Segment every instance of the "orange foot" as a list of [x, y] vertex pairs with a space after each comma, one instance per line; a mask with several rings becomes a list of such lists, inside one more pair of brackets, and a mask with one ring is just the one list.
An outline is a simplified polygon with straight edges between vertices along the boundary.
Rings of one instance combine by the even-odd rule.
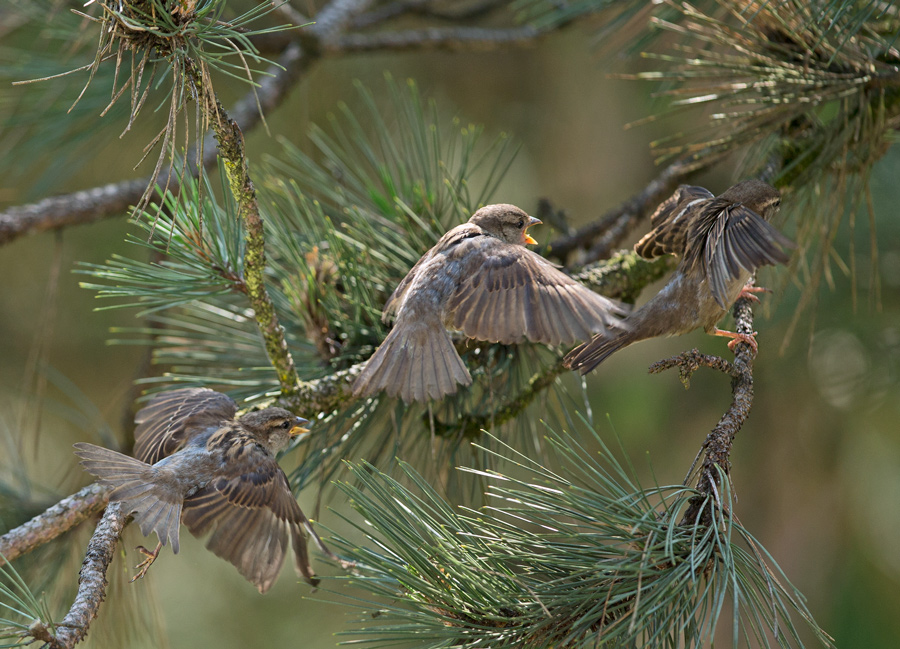
[[731, 339], [728, 344], [728, 348], [733, 352], [736, 345], [741, 343], [745, 343], [750, 346], [755, 356], [758, 352], [758, 344], [755, 339], [756, 331], [751, 334], [743, 334], [714, 328], [712, 335], [726, 337]]
[[755, 294], [760, 293], [772, 293], [771, 289], [755, 286], [749, 281], [742, 289], [738, 297], [738, 299], [744, 298], [752, 301], [759, 302], [759, 297]]
[[160, 541], [152, 552], [148, 550], [143, 546], [137, 546], [136, 549], [147, 557], [135, 567], [135, 569], [139, 569], [139, 572], [129, 581], [132, 583], [138, 579], [143, 578], [150, 567], [157, 558], [162, 546]]

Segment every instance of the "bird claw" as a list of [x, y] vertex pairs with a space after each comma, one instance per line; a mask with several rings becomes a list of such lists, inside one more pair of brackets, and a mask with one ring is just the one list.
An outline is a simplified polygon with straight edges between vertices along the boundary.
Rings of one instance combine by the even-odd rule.
[[758, 332], [753, 332], [750, 334], [745, 334], [717, 329], [717, 328], [713, 331], [713, 335], [731, 338], [731, 339], [728, 343], [728, 347], [733, 353], [735, 349], [735, 346], [741, 343], [747, 344], [751, 349], [755, 356], [758, 352], [758, 344], [755, 338]]
[[151, 565], [155, 562], [162, 546], [161, 541], [152, 552], [143, 546], [137, 546], [135, 549], [147, 557], [134, 568], [139, 570], [139, 572], [129, 580], [131, 584], [138, 579], [143, 578], [146, 574]]
[[772, 290], [767, 288], [754, 286], [752, 283], [749, 283], [741, 289], [738, 299], [747, 299], [751, 301], [758, 302], [760, 301], [756, 293], [772, 293]]

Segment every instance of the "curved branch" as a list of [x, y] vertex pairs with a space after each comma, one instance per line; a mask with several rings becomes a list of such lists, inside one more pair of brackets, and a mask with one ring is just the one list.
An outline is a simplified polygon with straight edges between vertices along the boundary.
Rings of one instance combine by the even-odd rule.
[[70, 226], [92, 223], [114, 215], [119, 216], [125, 214], [129, 207], [139, 200], [147, 186], [148, 179], [112, 183], [90, 189], [46, 198], [34, 203], [12, 207], [0, 213], [0, 245], [6, 244], [26, 234], [32, 234], [59, 229]]
[[[6, 244], [24, 235], [88, 223], [125, 215], [130, 207], [140, 200], [150, 181], [149, 176], [141, 179], [113, 183], [100, 187], [52, 197], [30, 204], [10, 208], [0, 213], [0, 245]], [[232, 116], [246, 131], [255, 127], [262, 119], [260, 108], [264, 111], [276, 108], [321, 54], [305, 51], [295, 40], [285, 48], [275, 64], [269, 67], [259, 80], [259, 87], [248, 93], [233, 106]], [[331, 31], [343, 27], [355, 11], [363, 11], [369, 0], [336, 0], [319, 12], [316, 25], [307, 29], [318, 39], [330, 37]], [[215, 147], [205, 145], [203, 164], [207, 169], [216, 163]], [[157, 180], [158, 186], [165, 187], [169, 175], [163, 172]], [[194, 157], [189, 154], [186, 159]]]
[[102, 510], [107, 504], [110, 488], [94, 483], [67, 497], [32, 519], [0, 537], [0, 567], [4, 564], [3, 557], [11, 561], [56, 538]]
[[77, 595], [67, 615], [57, 626], [55, 641], [50, 643], [55, 648], [71, 648], [85, 637], [91, 623], [96, 617], [101, 603], [104, 599], [107, 585], [106, 572], [113, 559], [116, 546], [120, 535], [130, 517], [122, 511], [121, 503], [112, 503], [106, 509], [89, 543], [79, 576], [79, 583]]
[[557, 259], [566, 265], [570, 255], [579, 250], [588, 251], [578, 263], [585, 264], [608, 257], [612, 250], [619, 245], [635, 226], [662, 202], [686, 176], [710, 165], [713, 160], [696, 161], [695, 157], [688, 157], [675, 162], [668, 166], [641, 191], [615, 208], [571, 234], [560, 237], [548, 245], [548, 255]]
[[[486, 29], [473, 28], [399, 31], [374, 34], [346, 34], [344, 30], [371, 5], [371, 0], [334, 0], [314, 17], [315, 24], [304, 29], [285, 47], [275, 65], [270, 66], [258, 79], [259, 88], [248, 93], [232, 107], [230, 114], [246, 133], [263, 119], [259, 108], [264, 112], [276, 108], [316, 62], [326, 53], [331, 56], [356, 53], [373, 49], [396, 50], [434, 48], [479, 50], [510, 44], [529, 44], [537, 34], [532, 28]], [[130, 207], [139, 201], [150, 181], [149, 176], [44, 199], [34, 203], [12, 207], [0, 213], [0, 245], [7, 244], [24, 235], [68, 227], [125, 215]], [[209, 169], [217, 161], [210, 134], [205, 141], [203, 165]], [[370, 17], [369, 25], [384, 20], [396, 14]], [[163, 172], [156, 183], [164, 187], [169, 175]], [[409, 3], [404, 10], [410, 12], [415, 9]]]
[[[692, 498], [681, 522], [682, 525], [702, 524], [707, 526], [713, 519], [711, 507], [722, 507], [721, 501], [718, 496], [721, 476], [730, 477], [730, 456], [734, 440], [749, 415], [752, 405], [754, 393], [752, 369], [755, 353], [748, 344], [741, 342], [735, 348], [735, 360], [731, 363], [719, 357], [700, 354], [696, 349], [654, 364], [649, 368], [652, 374], [674, 367], [679, 367], [683, 383], [687, 383], [692, 373], [702, 365], [726, 373], [732, 377], [732, 403], [713, 430], [709, 433], [698, 456], [702, 456], [697, 485], [698, 495]], [[735, 302], [734, 313], [737, 333], [753, 334], [753, 317], [750, 300], [743, 298]], [[693, 465], [685, 482], [689, 481], [694, 470]]]
[[352, 24], [355, 29], [364, 28], [394, 18], [409, 14], [445, 21], [454, 21], [471, 19], [487, 15], [507, 2], [507, 0], [479, 0], [466, 6], [458, 6], [459, 3], [442, 6], [435, 6], [431, 0], [395, 0], [378, 6], [370, 11], [356, 17]]

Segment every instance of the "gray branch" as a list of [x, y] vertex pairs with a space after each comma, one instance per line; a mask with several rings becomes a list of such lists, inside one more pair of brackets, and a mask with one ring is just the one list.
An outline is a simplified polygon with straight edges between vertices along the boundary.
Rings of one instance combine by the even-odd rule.
[[[0, 537], [0, 552], [7, 561], [11, 561], [61, 535], [100, 511], [107, 504], [110, 488], [95, 483], [62, 500], [34, 518]], [[0, 557], [0, 566], [6, 563]]]
[[[675, 367], [679, 368], [682, 381], [687, 386], [692, 373], [702, 366], [718, 370], [732, 377], [732, 403], [714, 428], [708, 435], [697, 458], [702, 456], [697, 483], [698, 495], [692, 498], [681, 522], [684, 525], [700, 524], [709, 525], [713, 519], [712, 509], [724, 506], [719, 500], [721, 475], [730, 479], [730, 457], [734, 440], [749, 416], [754, 397], [753, 368], [754, 350], [747, 344], [742, 342], [735, 346], [735, 359], [731, 363], [717, 356], [704, 355], [695, 349], [675, 357], [654, 363], [650, 369], [651, 374]], [[733, 312], [738, 334], [753, 334], [753, 316], [750, 299], [742, 298], [736, 302]], [[690, 482], [697, 463], [696, 460], [685, 481], [685, 485]]]
[[[394, 50], [427, 49], [480, 50], [513, 44], [526, 45], [539, 36], [537, 31], [529, 27], [502, 29], [456, 28], [409, 30], [368, 34], [350, 34], [345, 31], [352, 27], [354, 19], [368, 9], [373, 0], [334, 0], [313, 18], [315, 24], [301, 30], [282, 52], [276, 65], [271, 66], [259, 79], [260, 87], [245, 96], [228, 112], [245, 133], [258, 125], [264, 113], [274, 110], [324, 53], [333, 56], [373, 50]], [[22, 236], [122, 216], [140, 200], [151, 179], [145, 178], [118, 182], [101, 187], [47, 198], [35, 203], [12, 207], [0, 213], [0, 245], [6, 244]], [[210, 133], [204, 140], [203, 164], [207, 169], [216, 163], [216, 149]], [[366, 24], [370, 25], [398, 15], [371, 14]], [[399, 7], [408, 13], [418, 11], [416, 2], [408, 2]], [[163, 188], [169, 177], [163, 171], [156, 184]]]
[[79, 582], [77, 595], [69, 611], [58, 627], [55, 642], [50, 642], [51, 646], [61, 648], [71, 648], [86, 636], [89, 626], [96, 617], [101, 603], [105, 598], [107, 584], [106, 573], [113, 559], [120, 535], [130, 516], [124, 512], [120, 503], [112, 503], [107, 508], [90, 540], [79, 576]]
[[666, 168], [636, 195], [573, 233], [559, 238], [548, 245], [548, 255], [557, 259], [568, 265], [569, 256], [579, 250], [587, 251], [585, 255], [577, 261], [581, 264], [587, 264], [602, 259], [608, 258], [610, 254], [638, 224], [643, 219], [674, 191], [676, 186], [690, 174], [711, 163], [699, 164], [692, 159], [678, 160]]
[[531, 45], [543, 33], [539, 30], [529, 26], [515, 28], [497, 29], [470, 27], [414, 29], [371, 33], [351, 33], [339, 35], [326, 46], [329, 54], [368, 51], [396, 51], [434, 49], [453, 50], [487, 50], [509, 45]]

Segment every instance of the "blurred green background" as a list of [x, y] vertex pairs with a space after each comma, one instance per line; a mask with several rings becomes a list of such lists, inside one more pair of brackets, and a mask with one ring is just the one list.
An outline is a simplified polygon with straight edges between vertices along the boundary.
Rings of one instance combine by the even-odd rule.
[[[837, 274], [831, 287], [825, 286], [784, 353], [778, 353], [800, 296], [797, 287], [764, 298], [757, 323], [760, 354], [755, 366], [756, 398], [751, 419], [738, 436], [732, 461], [738, 514], [807, 597], [810, 610], [841, 647], [895, 647], [900, 636], [900, 458], [898, 364], [900, 357], [900, 226], [898, 222], [900, 155], [895, 146], [874, 170], [871, 183], [878, 224], [878, 262], [882, 286], [880, 308], [862, 273], [856, 307], [851, 298], [851, 278]], [[443, 113], [486, 126], [488, 135], [509, 131], [523, 146], [496, 199], [534, 211], [541, 196], [566, 209], [574, 226], [592, 219], [639, 191], [660, 169], [654, 166], [647, 143], [697, 116], [686, 113], [674, 119], [627, 130], [623, 126], [656, 110], [649, 85], [609, 78], [608, 71], [628, 72], [632, 63], [597, 54], [590, 24], [552, 34], [532, 48], [474, 53], [369, 54], [322, 60], [268, 119], [270, 134], [260, 127], [247, 136], [251, 165], [265, 153], [278, 153], [277, 135], [310, 150], [303, 137], [310, 122], [322, 123], [338, 101], [359, 102], [351, 81], [359, 78], [376, 96], [384, 90], [383, 73], [416, 80], [423, 96], [435, 98]], [[32, 484], [35, 509], [89, 482], [71, 455], [71, 442], [96, 438], [103, 426], [119, 435], [130, 412], [130, 391], [143, 357], [142, 349], [107, 345], [108, 327], [134, 325], [133, 311], [94, 311], [96, 300], [71, 272], [76, 261], [101, 262], [113, 254], [137, 254], [122, 241], [130, 227], [124, 218], [21, 239], [0, 249], [0, 421], [16, 444], [0, 451], [4, 483]], [[288, 569], [265, 597], [187, 534], [178, 557], [165, 553], [143, 582], [126, 584], [141, 534], [130, 527], [114, 569], [112, 590], [86, 646], [117, 646], [124, 632], [130, 646], [213, 647], [280, 646], [328, 647], [340, 640], [333, 635], [358, 615], [333, 603], [332, 584], [313, 594]], [[643, 474], [650, 463], [660, 483], [679, 483], [704, 438], [727, 406], [731, 392], [722, 376], [700, 371], [686, 392], [674, 374], [647, 375], [650, 362], [696, 346], [708, 353], [725, 353], [724, 341], [697, 332], [682, 338], [646, 342], [618, 354], [587, 378], [595, 421], [610, 440], [614, 429]], [[109, 138], [84, 149], [69, 174], [42, 190], [54, 194], [144, 175], [149, 168], [131, 171], [155, 126], [143, 124], [120, 140]], [[342, 528], [329, 507], [345, 510], [345, 503], [330, 493], [322, 503], [310, 488], [300, 502], [326, 526]], [[33, 177], [0, 182], [0, 207], [34, 199]], [[727, 164], [695, 179], [717, 193], [736, 180]], [[41, 407], [29, 399], [26, 378], [35, 370], [50, 382]], [[127, 631], [117, 606], [126, 602], [145, 610], [148, 621]], [[858, 228], [856, 249], [858, 268], [870, 266], [867, 230]], [[76, 572], [87, 536], [82, 529], [65, 569]], [[34, 367], [35, 345], [49, 344], [47, 372]], [[762, 276], [771, 285], [780, 285], [784, 268]], [[545, 225], [533, 233], [543, 243], [556, 236]], [[849, 235], [845, 228], [836, 250], [846, 255]], [[60, 615], [69, 602], [62, 594], [51, 609]], [[222, 97], [228, 106], [243, 90]], [[49, 289], [58, 268], [58, 291]]]

